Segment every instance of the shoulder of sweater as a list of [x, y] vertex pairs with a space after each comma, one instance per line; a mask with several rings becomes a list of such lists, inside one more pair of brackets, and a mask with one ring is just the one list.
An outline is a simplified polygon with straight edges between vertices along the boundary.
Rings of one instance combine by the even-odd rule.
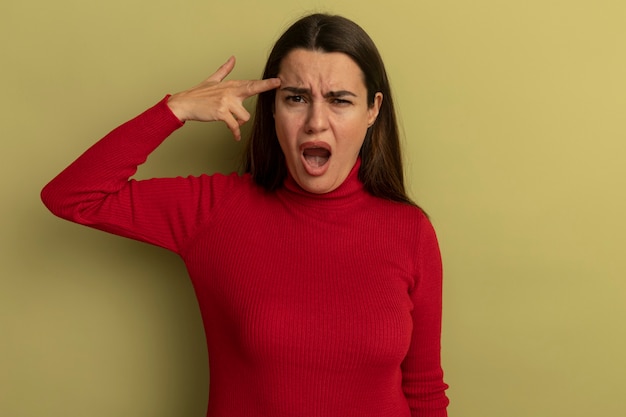
[[186, 178], [197, 180], [204, 183], [210, 183], [214, 185], [226, 187], [245, 188], [255, 187], [256, 185], [252, 179], [250, 174], [240, 174], [236, 172], [225, 173], [221, 172], [209, 173], [211, 174], [206, 173], [195, 176], [190, 176]]
[[204, 189], [209, 190], [214, 198], [220, 199], [229, 198], [252, 198], [264, 192], [263, 188], [256, 184], [250, 174], [240, 174], [236, 172], [227, 173], [218, 172], [210, 174], [202, 174], [198, 176], [187, 177], [199, 182], [199, 186]]
[[389, 213], [404, 219], [410, 219], [419, 222], [429, 222], [429, 218], [423, 209], [417, 206], [402, 202], [400, 202], [369, 195], [372, 202], [372, 206], [378, 207], [381, 209], [385, 210]]

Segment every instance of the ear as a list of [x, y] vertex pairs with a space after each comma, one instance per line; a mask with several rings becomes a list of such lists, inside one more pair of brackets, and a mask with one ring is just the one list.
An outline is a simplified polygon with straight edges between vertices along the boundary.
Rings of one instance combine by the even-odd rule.
[[373, 104], [368, 108], [368, 127], [372, 126], [376, 120], [380, 110], [382, 103], [383, 99], [383, 95], [381, 92], [377, 92], [375, 95]]

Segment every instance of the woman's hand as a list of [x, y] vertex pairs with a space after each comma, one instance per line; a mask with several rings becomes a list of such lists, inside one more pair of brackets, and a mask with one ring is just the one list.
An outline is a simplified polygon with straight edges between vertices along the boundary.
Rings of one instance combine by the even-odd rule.
[[232, 132], [236, 140], [241, 140], [240, 126], [250, 119], [250, 115], [242, 104], [244, 100], [257, 94], [277, 88], [280, 84], [280, 80], [276, 78], [261, 80], [244, 80], [222, 81], [231, 72], [235, 65], [235, 58], [231, 56], [214, 74], [198, 85], [188, 90], [173, 95], [168, 99], [168, 104], [173, 113], [183, 122], [188, 120], [203, 121], [223, 121]]

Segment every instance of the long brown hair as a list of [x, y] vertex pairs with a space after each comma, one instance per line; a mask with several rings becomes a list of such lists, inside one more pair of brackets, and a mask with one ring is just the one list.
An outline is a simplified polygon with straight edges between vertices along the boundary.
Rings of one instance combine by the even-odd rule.
[[[282, 60], [294, 49], [302, 49], [319, 51], [344, 53], [353, 59], [363, 73], [368, 96], [368, 105], [372, 106], [377, 92], [383, 93], [383, 101], [376, 121], [368, 130], [360, 152], [361, 164], [358, 176], [363, 183], [366, 190], [374, 196], [415, 205], [407, 195], [405, 189], [398, 126], [390, 86], [382, 59], [373, 41], [362, 28], [350, 20], [341, 16], [322, 14], [312, 14], [302, 18], [289, 27], [278, 40], [269, 55], [263, 75], [263, 79], [277, 77]], [[244, 156], [243, 167], [245, 172], [250, 172], [256, 183], [268, 190], [280, 188], [288, 172], [283, 154], [276, 135], [273, 114], [275, 90], [259, 94], [256, 106], [255, 116], [250, 137]]]

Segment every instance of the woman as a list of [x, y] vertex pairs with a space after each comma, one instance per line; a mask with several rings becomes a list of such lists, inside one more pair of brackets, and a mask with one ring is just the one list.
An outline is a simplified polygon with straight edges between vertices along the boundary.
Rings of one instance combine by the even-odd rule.
[[[207, 337], [211, 379], [207, 417], [280, 416], [446, 417], [447, 400], [440, 363], [441, 261], [435, 233], [425, 214], [405, 195], [396, 121], [389, 85], [381, 59], [371, 39], [358, 25], [342, 17], [317, 14], [302, 18], [281, 35], [270, 55], [261, 81], [223, 81], [236, 64], [232, 57], [201, 85], [169, 97], [101, 139], [43, 189], [42, 199], [54, 214], [72, 221], [160, 246], [178, 253], [185, 261], [198, 298]], [[142, 181], [128, 180], [156, 147], [188, 120], [225, 122], [239, 140], [240, 126], [251, 118], [242, 105], [243, 99], [259, 94], [252, 134], [245, 154], [245, 174], [153, 179]]]

